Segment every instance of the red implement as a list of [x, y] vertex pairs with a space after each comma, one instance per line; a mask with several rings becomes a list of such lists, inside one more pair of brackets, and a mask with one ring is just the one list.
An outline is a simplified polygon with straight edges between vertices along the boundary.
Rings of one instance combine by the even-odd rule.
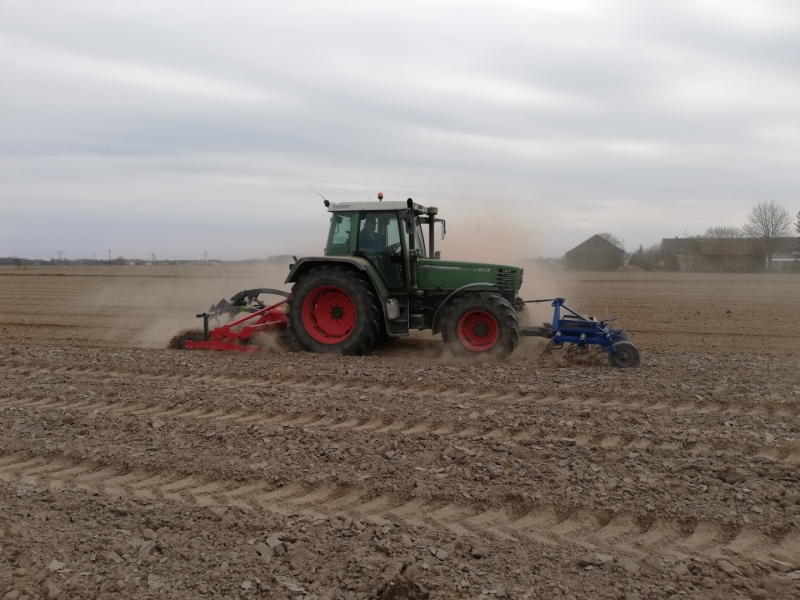
[[[182, 341], [181, 347], [187, 350], [200, 349], [234, 351], [248, 353], [259, 353], [260, 347], [256, 344], [245, 344], [255, 333], [277, 331], [285, 328], [288, 322], [285, 312], [286, 299], [277, 303], [246, 314], [247, 315], [230, 323], [208, 330], [207, 339], [202, 340], [192, 339], [193, 335]], [[203, 315], [207, 326], [207, 318], [214, 315]]]

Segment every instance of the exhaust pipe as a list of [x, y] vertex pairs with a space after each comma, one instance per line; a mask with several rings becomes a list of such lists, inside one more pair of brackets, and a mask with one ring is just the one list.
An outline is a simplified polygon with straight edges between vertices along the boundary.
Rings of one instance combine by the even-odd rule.
[[434, 240], [435, 218], [438, 213], [438, 208], [434, 207], [427, 207], [427, 213], [429, 220], [429, 258], [435, 258], [435, 250], [434, 246], [435, 242]]
[[414, 293], [418, 290], [417, 285], [416, 268], [415, 263], [417, 259], [415, 245], [415, 239], [414, 204], [412, 198], [407, 198], [407, 207], [406, 222], [408, 230], [409, 261], [411, 293]]

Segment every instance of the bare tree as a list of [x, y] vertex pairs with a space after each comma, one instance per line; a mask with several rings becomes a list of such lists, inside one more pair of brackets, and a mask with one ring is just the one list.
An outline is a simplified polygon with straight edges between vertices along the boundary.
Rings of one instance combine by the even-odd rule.
[[800, 212], [799, 210], [796, 217], [795, 228], [798, 234], [800, 234]]
[[661, 265], [661, 243], [656, 243], [646, 248], [640, 244], [639, 248], [632, 255], [629, 261], [629, 266], [637, 266], [647, 271], [658, 270]]
[[744, 237], [744, 233], [742, 229], [730, 226], [708, 227], [704, 235], [707, 241], [705, 242], [709, 247], [712, 253], [718, 257], [719, 268], [722, 273], [730, 269], [731, 256], [736, 254], [737, 240]]
[[612, 234], [607, 232], [602, 233], [596, 234], [603, 239], [618, 247], [619, 248], [624, 249], [622, 243], [619, 238]]
[[739, 228], [730, 226], [719, 226], [717, 227], [709, 227], [706, 231], [703, 237], [714, 239], [730, 239], [741, 238], [745, 235], [743, 230]]
[[760, 202], [753, 206], [743, 229], [747, 236], [760, 239], [768, 262], [767, 268], [771, 270], [773, 256], [777, 239], [789, 236], [791, 232], [792, 218], [789, 212], [779, 204], [772, 200], [768, 202]]

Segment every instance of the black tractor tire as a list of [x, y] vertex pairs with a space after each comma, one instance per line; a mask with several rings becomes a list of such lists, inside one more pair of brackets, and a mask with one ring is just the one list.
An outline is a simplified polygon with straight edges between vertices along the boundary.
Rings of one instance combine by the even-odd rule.
[[181, 350], [186, 350], [185, 345], [187, 341], [191, 341], [196, 342], [201, 340], [201, 336], [191, 332], [187, 332], [179, 338], [178, 345]]
[[[326, 265], [309, 270], [296, 282], [288, 299], [286, 315], [291, 336], [303, 351], [328, 354], [363, 355], [371, 350], [380, 337], [380, 328], [383, 322], [378, 299], [370, 283], [353, 270], [338, 266]], [[337, 301], [333, 303], [323, 300], [326, 293], [333, 294]], [[327, 302], [329, 310], [321, 306]], [[342, 333], [338, 328], [347, 330]]]
[[285, 330], [279, 331], [276, 338], [278, 347], [285, 352], [297, 352], [302, 350], [289, 329], [288, 326]]
[[622, 353], [622, 356], [618, 356], [609, 351], [608, 356], [609, 364], [614, 367], [619, 368], [634, 368], [639, 366], [640, 362], [640, 353], [636, 346], [629, 342], [625, 341], [621, 341], [613, 344], [614, 349]]
[[394, 347], [400, 340], [400, 337], [394, 337], [389, 335], [386, 331], [386, 328], [382, 323], [380, 327], [380, 332], [379, 336], [374, 345], [374, 349], [386, 349]]
[[[464, 356], [485, 356], [495, 358], [505, 358], [513, 352], [517, 345], [521, 333], [516, 309], [503, 297], [493, 292], [470, 292], [455, 299], [446, 310], [442, 320], [441, 334], [445, 343], [454, 353]], [[487, 320], [493, 324], [487, 327], [480, 315], [491, 317]], [[470, 330], [470, 317], [478, 315], [477, 319]]]

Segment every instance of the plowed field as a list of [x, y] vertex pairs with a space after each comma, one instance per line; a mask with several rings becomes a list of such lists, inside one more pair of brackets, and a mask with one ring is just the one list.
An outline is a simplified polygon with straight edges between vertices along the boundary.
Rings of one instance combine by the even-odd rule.
[[[7, 598], [473, 598], [800, 598], [800, 364], [800, 278], [793, 276], [636, 273], [535, 275], [526, 272], [526, 298], [565, 295], [579, 312], [617, 315], [643, 353], [641, 368], [619, 372], [598, 359], [572, 363], [559, 356], [539, 357], [543, 345], [527, 340], [508, 361], [474, 365], [450, 359], [437, 338], [415, 336], [366, 357], [338, 357], [271, 351], [254, 356], [165, 349], [172, 334], [197, 324], [194, 314], [244, 288], [281, 287], [285, 270], [223, 267], [99, 267], [0, 271], [0, 592]], [[551, 320], [543, 306], [533, 322]]]

